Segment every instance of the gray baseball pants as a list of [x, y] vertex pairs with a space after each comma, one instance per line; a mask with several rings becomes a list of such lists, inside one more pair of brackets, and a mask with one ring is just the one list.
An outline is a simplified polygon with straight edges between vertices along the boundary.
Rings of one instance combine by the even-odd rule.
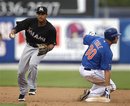
[[[28, 92], [28, 88], [31, 89], [36, 89], [37, 85], [36, 83], [38, 71], [37, 72], [37, 67], [40, 62], [44, 57], [46, 55], [37, 56], [38, 52], [38, 48], [35, 48], [26, 44], [26, 45], [22, 54], [21, 58], [19, 62], [18, 73], [18, 83], [20, 90], [20, 94], [24, 95]], [[26, 79], [26, 72], [28, 72], [27, 77]]]

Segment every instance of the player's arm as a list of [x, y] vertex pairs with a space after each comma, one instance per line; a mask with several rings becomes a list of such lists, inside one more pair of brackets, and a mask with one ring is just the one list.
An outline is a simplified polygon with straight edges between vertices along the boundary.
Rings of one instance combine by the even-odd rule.
[[110, 86], [110, 82], [111, 72], [110, 70], [106, 70], [104, 71], [105, 79], [105, 86]]
[[110, 98], [110, 93], [111, 89], [110, 82], [111, 74], [111, 70], [112, 58], [112, 54], [109, 49], [105, 48], [107, 49], [103, 49], [102, 53], [103, 51], [102, 55], [101, 62], [101, 69], [104, 70], [104, 74], [105, 82], [104, 80], [105, 92], [105, 96], [108, 98]]
[[111, 89], [110, 83], [111, 71], [109, 70], [105, 70], [104, 74], [105, 76], [105, 84], [104, 82], [105, 86], [105, 92], [104, 90], [105, 94], [105, 97], [110, 99], [110, 95]]
[[17, 24], [11, 31], [9, 34], [10, 39], [11, 38], [14, 38], [16, 33], [21, 31], [27, 29], [28, 26], [30, 21], [28, 20], [30, 19], [25, 19], [25, 20], [17, 22], [16, 21]]
[[87, 34], [89, 35], [84, 35], [83, 38], [83, 44], [86, 45], [90, 45], [95, 39], [100, 38], [98, 36], [94, 36]]
[[83, 38], [88, 35], [95, 36], [97, 34], [94, 32], [89, 32], [89, 34], [83, 34]]
[[52, 28], [49, 33], [50, 35], [50, 37], [49, 35], [47, 39], [48, 41], [48, 51], [51, 51], [55, 46], [57, 44], [56, 39], [56, 29], [54, 28]]

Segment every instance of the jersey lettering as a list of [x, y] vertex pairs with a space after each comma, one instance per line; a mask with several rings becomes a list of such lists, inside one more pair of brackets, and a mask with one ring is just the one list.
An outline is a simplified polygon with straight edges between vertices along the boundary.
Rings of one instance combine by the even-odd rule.
[[97, 51], [92, 44], [91, 46], [90, 44], [90, 47], [86, 53], [86, 55], [88, 59], [89, 60], [90, 60], [94, 57], [97, 52]]
[[39, 35], [34, 33], [36, 32], [33, 32], [31, 27], [30, 26], [28, 30], [27, 30], [30, 35], [34, 38], [42, 41], [45, 42], [46, 38], [38, 36]]
[[104, 47], [102, 46], [100, 41], [98, 40], [97, 39], [94, 43], [98, 50], [99, 49]]

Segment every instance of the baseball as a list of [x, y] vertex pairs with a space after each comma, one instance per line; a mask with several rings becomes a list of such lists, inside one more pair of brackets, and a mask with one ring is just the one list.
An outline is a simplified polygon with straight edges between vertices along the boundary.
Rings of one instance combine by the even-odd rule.
[[11, 38], [15, 38], [15, 34], [11, 34], [10, 36]]

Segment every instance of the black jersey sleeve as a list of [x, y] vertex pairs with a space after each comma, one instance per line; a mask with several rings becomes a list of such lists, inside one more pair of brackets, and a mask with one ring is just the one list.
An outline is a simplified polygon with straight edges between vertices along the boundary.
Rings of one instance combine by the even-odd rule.
[[49, 31], [48, 44], [52, 44], [56, 45], [56, 29], [54, 28], [50, 29]]
[[16, 33], [20, 31], [25, 30], [28, 28], [30, 21], [29, 19], [26, 19], [22, 21], [17, 21], [16, 24], [17, 24], [14, 28], [16, 31]]

